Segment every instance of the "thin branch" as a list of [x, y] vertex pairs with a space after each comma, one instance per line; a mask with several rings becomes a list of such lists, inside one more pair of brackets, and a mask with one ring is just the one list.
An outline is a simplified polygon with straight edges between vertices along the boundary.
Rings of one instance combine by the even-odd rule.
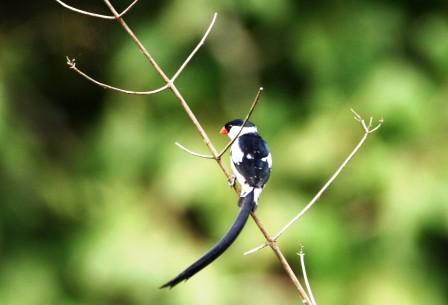
[[[186, 113], [190, 119], [212, 154], [216, 156], [218, 153], [213, 145], [210, 140], [207, 134], [203, 128], [193, 112], [174, 83], [170, 83], [169, 87], [180, 103]], [[123, 28], [125, 30], [141, 52], [148, 61], [154, 68], [156, 71], [167, 84], [170, 80], [168, 77], [138, 38], [132, 30], [122, 18], [117, 18], [117, 21]], [[110, 2], [109, 0], [102, 0], [109, 8], [114, 15], [114, 16], [118, 17], [118, 13]], [[230, 174], [222, 162], [217, 162], [221, 170], [225, 173], [227, 177], [231, 176]]]
[[268, 246], [268, 244], [266, 241], [265, 243], [258, 245], [258, 246], [251, 249], [243, 253], [244, 256], [250, 255], [254, 253], [259, 251], [259, 250], [263, 249]]
[[126, 9], [122, 11], [123, 12], [119, 14], [119, 17], [121, 17], [125, 15], [139, 0], [134, 0]]
[[199, 157], [207, 159], [216, 159], [216, 158], [220, 159], [222, 156], [229, 148], [240, 134], [247, 121], [248, 121], [256, 106], [260, 98], [261, 94], [263, 91], [263, 87], [260, 87], [252, 104], [244, 120], [242, 125], [237, 134], [235, 138], [228, 142], [228, 143], [223, 149], [216, 157], [211, 155], [207, 155], [194, 152], [193, 151], [188, 149], [184, 146], [180, 144], [178, 142], [174, 143], [180, 148], [190, 154]]
[[[204, 43], [211, 30], [212, 29], [217, 17], [217, 13], [215, 13], [212, 20], [210, 24], [199, 43], [197, 45], [189, 55], [170, 80], [163, 86], [157, 89], [146, 91], [136, 91], [118, 88], [98, 81], [76, 67], [75, 58], [71, 59], [67, 56], [67, 63], [69, 67], [85, 78], [94, 83], [104, 88], [128, 94], [141, 95], [149, 95], [153, 94], [158, 93], [170, 87], [171, 85], [177, 78], [186, 66]], [[139, 0], [135, 0], [127, 9], [120, 14], [118, 18], [125, 14], [127, 10], [128, 10]], [[116, 17], [112, 16], [114, 19]]]
[[60, 0], [56, 0], [59, 4], [68, 9], [77, 13], [85, 15], [103, 19], [114, 20], [125, 15], [139, 0], [135, 0], [124, 10], [121, 13], [116, 16], [106, 15], [94, 13], [76, 8], [67, 4]]
[[175, 142], [175, 145], [179, 147], [181, 149], [192, 155], [202, 158], [209, 159], [215, 159], [215, 157], [214, 156], [202, 154], [194, 152], [190, 150], [184, 146], [177, 142]]
[[316, 301], [312, 292], [310, 284], [307, 276], [305, 264], [305, 260], [304, 258], [305, 254], [303, 250], [303, 245], [300, 250], [297, 254], [300, 258], [302, 272], [307, 290], [308, 296], [310, 297], [312, 304], [313, 305], [317, 305]]
[[[371, 123], [367, 126], [364, 119], [352, 109], [351, 110], [355, 116], [355, 120], [359, 121], [364, 131], [364, 134], [361, 139], [352, 151], [348, 156], [342, 163], [331, 177], [306, 206], [291, 220], [274, 236], [274, 240], [278, 240], [279, 237], [292, 225], [297, 221], [310, 209], [337, 177], [362, 146], [366, 140], [369, 134], [379, 129], [383, 123], [383, 119], [380, 119], [377, 125], [373, 128], [371, 127]], [[244, 255], [248, 255], [256, 252], [269, 245], [265, 243], [245, 252]]]
[[224, 148], [219, 154], [218, 157], [221, 158], [224, 153], [225, 153], [238, 137], [242, 131], [246, 123], [249, 119], [253, 112], [257, 104], [260, 99], [261, 94], [263, 91], [264, 90], [263, 87], [260, 87], [252, 104], [246, 116], [242, 125], [234, 139], [231, 140]]
[[[131, 29], [119, 14], [109, 0], [102, 0], [108, 7], [118, 22], [128, 34], [137, 46], [144, 56], [154, 68], [164, 81], [168, 84], [170, 89], [179, 101], [182, 106], [194, 125], [215, 159], [218, 165], [228, 179], [230, 179], [231, 175], [224, 165], [221, 159], [216, 157], [218, 153], [204, 129], [174, 83], [172, 83], [168, 77], [137, 37]], [[276, 242], [272, 240], [269, 234], [254, 212], [251, 215], [265, 238], [269, 241], [269, 245], [279, 260], [282, 266], [296, 288], [304, 304], [311, 304], [308, 296], [280, 249]], [[237, 194], [239, 189], [236, 183], [233, 187]]]
[[133, 91], [114, 87], [98, 81], [88, 75], [76, 67], [76, 62], [75, 58], [71, 59], [67, 56], [66, 59], [70, 69], [72, 69], [80, 75], [99, 86], [103, 87], [104, 88], [128, 94], [139, 95], [148, 95], [157, 93], [162, 91], [168, 88], [169, 87], [169, 83], [168, 83], [161, 87], [157, 89], [148, 91]]
[[267, 241], [268, 241], [270, 247], [273, 251], [285, 271], [298, 291], [301, 298], [302, 304], [311, 304], [311, 301], [305, 290], [292, 269], [281, 250], [279, 246], [275, 240], [273, 240], [271, 236], [262, 223], [255, 213], [256, 212], [252, 212], [251, 215], [254, 221]]
[[202, 38], [197, 45], [190, 54], [171, 79], [171, 82], [175, 83], [174, 82], [179, 75], [185, 67], [205, 42], [205, 41], [212, 29], [216, 20], [218, 14], [215, 12], [213, 16], [212, 20], [209, 26], [204, 34]]
[[374, 127], [372, 129], [373, 117], [370, 117], [369, 119], [369, 123], [370, 124], [366, 125], [365, 121], [355, 110], [351, 108], [350, 110], [354, 115], [355, 120], [357, 120], [361, 125], [364, 131], [364, 132], [369, 134], [374, 132], [379, 129], [382, 125], [384, 121], [384, 119], [382, 118], [378, 120], [378, 124]]

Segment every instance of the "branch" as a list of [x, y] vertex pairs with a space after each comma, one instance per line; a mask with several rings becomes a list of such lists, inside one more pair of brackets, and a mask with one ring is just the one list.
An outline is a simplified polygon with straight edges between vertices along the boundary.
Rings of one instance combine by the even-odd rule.
[[[226, 168], [220, 158], [215, 158], [218, 156], [218, 152], [210, 140], [207, 134], [202, 126], [180, 92], [175, 85], [168, 77], [137, 37], [131, 29], [116, 10], [109, 0], [102, 0], [107, 5], [117, 21], [128, 34], [148, 61], [162, 78], [164, 82], [168, 84], [170, 89], [178, 100], [195, 127], [206, 144], [218, 165], [228, 179], [230, 179], [231, 175]], [[255, 213], [251, 213], [252, 218], [253, 218], [263, 235], [269, 243], [271, 248], [279, 260], [282, 266], [296, 288], [304, 304], [311, 304], [309, 297], [291, 268], [276, 242], [272, 240], [269, 234]], [[238, 187], [235, 183], [233, 187], [236, 192], [238, 192]], [[180, 67], [183, 68], [184, 64]]]
[[[144, 56], [153, 67], [156, 71], [167, 84], [170, 80], [168, 77], [144, 46], [132, 30], [123, 19], [118, 16], [118, 13], [110, 2], [109, 0], [102, 0], [109, 8], [113, 14], [117, 17], [117, 21], [123, 28], [137, 46]], [[170, 83], [170, 89], [178, 100], [186, 113], [190, 119], [207, 146], [213, 155], [217, 155], [218, 153], [213, 145], [210, 140], [207, 134], [202, 126], [180, 92], [177, 88], [174, 83]], [[223, 164], [218, 159], [217, 162], [220, 168], [229, 179], [231, 176], [230, 174]]]
[[[149, 95], [153, 94], [158, 93], [170, 87], [181, 73], [186, 66], [204, 43], [214, 24], [218, 13], [215, 13], [211, 22], [205, 33], [200, 41], [187, 58], [179, 68], [170, 80], [163, 86], [157, 89], [146, 91], [136, 91], [118, 88], [98, 81], [93, 78], [82, 71], [78, 68], [76, 66], [75, 58], [71, 59], [68, 57], [66, 57], [69, 67], [88, 80], [106, 89], [110, 89], [116, 91], [128, 94], [139, 95]], [[133, 4], [139, 0], [135, 0], [129, 7], [120, 14], [117, 18], [121, 18], [121, 15], [124, 15], [125, 12], [131, 8]]]
[[384, 121], [384, 119], [383, 118], [379, 119], [378, 124], [374, 127], [372, 128], [373, 121], [373, 117], [369, 117], [369, 122], [370, 123], [366, 124], [364, 119], [353, 109], [351, 107], [350, 111], [354, 114], [355, 121], [356, 119], [361, 125], [365, 133], [368, 134], [372, 133], [379, 129], [382, 125]]
[[242, 131], [246, 123], [249, 119], [253, 112], [260, 98], [261, 94], [263, 91], [264, 90], [263, 87], [260, 87], [254, 100], [246, 116], [242, 125], [234, 139], [233, 139], [225, 146], [223, 150], [219, 153], [218, 158], [221, 158], [224, 153], [225, 153], [238, 137]]
[[193, 50], [191, 53], [173, 76], [170, 81], [174, 83], [175, 80], [179, 75], [185, 67], [197, 52], [204, 43], [205, 41], [212, 29], [216, 20], [218, 14], [215, 12], [213, 16], [212, 20], [202, 38], [197, 45]]
[[[274, 240], [278, 240], [278, 239], [288, 228], [302, 217], [317, 201], [325, 191], [337, 177], [350, 161], [358, 151], [367, 139], [368, 135], [374, 132], [380, 128], [383, 122], [383, 119], [380, 119], [375, 127], [372, 128], [373, 119], [371, 116], [367, 125], [364, 119], [352, 109], [351, 110], [355, 116], [355, 120], [357, 120], [361, 125], [364, 131], [364, 134], [361, 139], [352, 151], [335, 172], [331, 177], [312, 199], [295, 217], [291, 220], [274, 236]], [[268, 246], [268, 244], [264, 243], [244, 253], [244, 255], [248, 255], [256, 252]]]
[[[254, 221], [267, 241], [268, 241], [270, 247], [273, 251], [276, 256], [295, 287], [299, 293], [301, 300], [303, 304], [312, 304], [310, 299], [305, 290], [298, 279], [282, 252], [279, 246], [275, 240], [271, 236], [266, 229], [260, 220], [256, 215], [255, 212], [252, 212], [251, 215]], [[234, 184], [234, 189], [235, 188], [236, 184]]]
[[198, 157], [208, 159], [215, 159], [215, 156], [202, 154], [198, 153], [195, 152], [190, 150], [181, 144], [177, 142], [175, 142], [175, 145], [179, 147], [179, 148], [192, 155]]
[[260, 87], [250, 108], [244, 120], [242, 125], [237, 134], [235, 138], [228, 142], [228, 143], [219, 154], [215, 156], [202, 154], [194, 152], [194, 151], [188, 149], [184, 146], [177, 142], [175, 144], [180, 148], [190, 154], [201, 158], [210, 159], [220, 159], [223, 155], [229, 148], [240, 134], [247, 121], [248, 121], [260, 99], [261, 94], [264, 90], [263, 87]]
[[[298, 291], [304, 303], [310, 304], [310, 301], [304, 289], [298, 280], [278, 246], [275, 242], [271, 242], [271, 237], [261, 222], [257, 217], [255, 213], [250, 214], [265, 238], [270, 242], [270, 246], [278, 258], [285, 271]], [[217, 156], [218, 152], [210, 140], [204, 129], [174, 83], [171, 83], [170, 89], [178, 100], [205, 143], [213, 156]], [[122, 18], [117, 18], [117, 20], [131, 38], [134, 41], [145, 57], [150, 63], [165, 82], [169, 81], [167, 76], [147, 50]], [[224, 165], [221, 159], [214, 158], [217, 164], [229, 181], [231, 179], [231, 175]], [[118, 16], [117, 12], [109, 0], [103, 0], [104, 2], [115, 16]], [[232, 186], [236, 192], [239, 193], [237, 183]]]
[[139, 0], [134, 0], [128, 7], [119, 14], [117, 16], [106, 15], [94, 13], [79, 9], [69, 5], [60, 0], [56, 0], [59, 4], [68, 9], [77, 13], [85, 15], [103, 19], [113, 20], [117, 18], [119, 18], [125, 15], [138, 1]]
[[169, 83], [168, 83], [161, 87], [157, 89], [148, 91], [133, 91], [114, 87], [98, 81], [88, 75], [76, 67], [76, 58], [70, 59], [68, 56], [66, 57], [69, 68], [73, 70], [88, 80], [106, 89], [110, 89], [116, 91], [128, 94], [139, 95], [148, 95], [157, 93], [162, 91], [168, 88], [169, 87]]
[[305, 265], [305, 260], [304, 258], [305, 254], [303, 250], [303, 245], [300, 250], [297, 254], [300, 258], [302, 272], [307, 290], [308, 296], [310, 297], [312, 304], [313, 305], [317, 305], [316, 301], [312, 292], [311, 288], [307, 275]]

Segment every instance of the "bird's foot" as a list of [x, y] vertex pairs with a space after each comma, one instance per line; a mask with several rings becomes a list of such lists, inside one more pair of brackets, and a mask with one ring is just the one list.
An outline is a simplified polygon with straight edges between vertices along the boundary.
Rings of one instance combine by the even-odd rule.
[[233, 174], [228, 180], [228, 183], [229, 187], [234, 187], [236, 182], [236, 178]]

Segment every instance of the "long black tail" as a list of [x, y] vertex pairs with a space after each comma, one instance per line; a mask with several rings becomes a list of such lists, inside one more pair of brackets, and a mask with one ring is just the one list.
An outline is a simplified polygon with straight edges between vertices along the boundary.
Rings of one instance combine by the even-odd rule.
[[241, 207], [240, 211], [232, 226], [226, 234], [217, 244], [198, 260], [173, 279], [160, 287], [161, 288], [173, 287], [179, 283], [188, 279], [197, 273], [211, 263], [226, 251], [235, 240], [242, 230], [246, 223], [249, 215], [255, 209], [254, 194], [253, 190], [244, 197], [241, 197], [239, 203]]

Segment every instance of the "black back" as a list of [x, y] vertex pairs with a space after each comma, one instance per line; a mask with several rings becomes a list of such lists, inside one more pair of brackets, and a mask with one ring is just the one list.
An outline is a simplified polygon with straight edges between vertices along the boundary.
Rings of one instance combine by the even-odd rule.
[[263, 187], [269, 179], [270, 173], [270, 168], [267, 160], [261, 160], [269, 155], [269, 150], [263, 139], [258, 134], [252, 133], [241, 135], [238, 142], [240, 148], [244, 155], [242, 162], [234, 164], [236, 168], [239, 172], [246, 180], [249, 185], [255, 187]]

